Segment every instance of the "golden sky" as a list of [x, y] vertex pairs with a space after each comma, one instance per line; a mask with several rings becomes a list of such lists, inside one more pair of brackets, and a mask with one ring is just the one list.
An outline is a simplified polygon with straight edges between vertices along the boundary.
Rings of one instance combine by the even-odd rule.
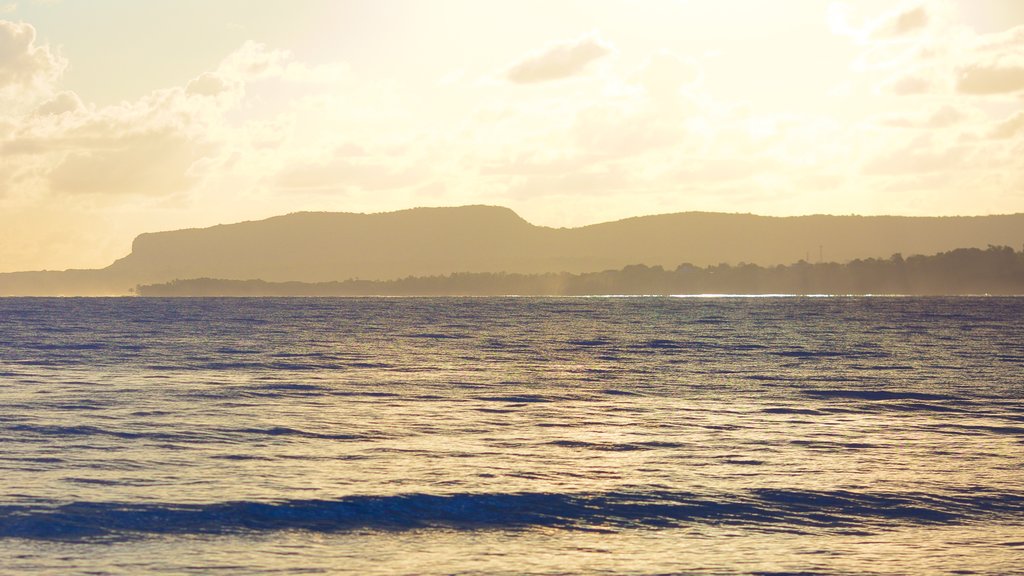
[[892, 1], [756, 0], [176, 0], [170, 3], [129, 0], [0, 0], [0, 271], [103, 266], [128, 253], [132, 238], [140, 232], [212, 225], [305, 210], [376, 212], [420, 206], [491, 204], [508, 206], [536, 225], [572, 226], [645, 214], [697, 210], [789, 215], [818, 213], [936, 215], [1024, 212], [1024, 3], [1020, 0]]

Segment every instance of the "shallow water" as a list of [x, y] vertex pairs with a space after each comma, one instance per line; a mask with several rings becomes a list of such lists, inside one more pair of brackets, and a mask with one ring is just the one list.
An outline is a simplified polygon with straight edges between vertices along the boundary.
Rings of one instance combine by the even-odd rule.
[[332, 572], [434, 574], [465, 573], [808, 573], [819, 574], [1024, 573], [1024, 298], [641, 298], [127, 299], [0, 299], [0, 572], [33, 574], [106, 573], [294, 574]]

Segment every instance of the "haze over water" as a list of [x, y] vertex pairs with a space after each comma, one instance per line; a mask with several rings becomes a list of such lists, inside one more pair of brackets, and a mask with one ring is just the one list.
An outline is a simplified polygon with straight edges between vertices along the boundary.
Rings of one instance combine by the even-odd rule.
[[360, 298], [338, 299], [0, 299], [0, 572], [27, 574], [108, 573], [293, 574], [327, 572], [435, 574], [610, 573], [1014, 574], [1024, 565], [1024, 381], [1023, 298]]

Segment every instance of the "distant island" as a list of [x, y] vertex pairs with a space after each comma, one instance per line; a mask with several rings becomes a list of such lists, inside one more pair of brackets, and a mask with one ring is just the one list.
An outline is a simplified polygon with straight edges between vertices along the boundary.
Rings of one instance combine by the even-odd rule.
[[762, 267], [754, 264], [721, 265], [705, 267], [683, 264], [669, 271], [659, 266], [633, 265], [617, 270], [578, 274], [564, 273], [555, 274], [461, 273], [439, 276], [414, 277], [385, 281], [350, 280], [339, 282], [306, 283], [253, 280], [194, 279], [139, 286], [136, 292], [141, 296], [166, 297], [209, 296], [426, 296], [453, 295], [480, 296], [509, 295], [671, 295], [694, 294], [832, 294], [853, 295], [876, 294], [927, 295], [1024, 295], [1024, 252], [1015, 252], [1012, 248], [991, 246], [986, 249], [959, 249], [930, 256], [917, 255], [905, 258], [898, 254], [886, 259], [855, 260], [845, 264], [800, 262], [787, 266]]
[[[138, 286], [152, 286], [185, 279], [214, 278], [224, 282], [258, 280], [268, 283], [330, 284], [337, 293], [536, 293], [631, 292], [642, 289], [630, 278], [647, 275], [643, 289], [658, 292], [727, 291], [731, 292], [900, 291], [902, 285], [876, 281], [862, 287], [851, 279], [858, 264], [898, 253], [931, 255], [963, 249], [1024, 245], [1024, 214], [963, 217], [834, 216], [824, 215], [783, 217], [697, 212], [644, 216], [574, 228], [553, 228], [533, 225], [509, 209], [492, 205], [413, 209], [374, 214], [308, 212], [206, 228], [140, 234], [127, 255], [103, 269], [1, 273], [0, 295], [128, 295]], [[850, 278], [839, 284], [804, 283], [804, 275], [825, 271]]]

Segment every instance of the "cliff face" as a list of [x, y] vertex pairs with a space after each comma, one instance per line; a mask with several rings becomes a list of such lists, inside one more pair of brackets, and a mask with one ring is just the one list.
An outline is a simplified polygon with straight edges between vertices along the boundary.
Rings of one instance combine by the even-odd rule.
[[136, 285], [203, 277], [246, 280], [321, 282], [358, 278], [372, 280], [466, 272], [586, 272], [620, 268], [632, 264], [660, 265], [670, 269], [685, 261], [702, 267], [722, 263], [789, 264], [801, 259], [843, 262], [858, 258], [887, 257], [892, 254], [931, 254], [961, 248], [1024, 244], [1024, 215], [936, 218], [816, 216], [778, 218], [736, 214], [686, 213], [641, 217], [571, 229], [556, 229], [533, 226], [505, 207], [468, 206], [455, 208], [421, 208], [381, 214], [299, 213], [259, 221], [139, 235], [129, 255], [100, 271], [0, 274], [0, 294], [123, 294]]
[[129, 256], [114, 263], [108, 270], [149, 278], [164, 277], [181, 278], [203, 276], [243, 279], [326, 281], [353, 277], [372, 278], [445, 273], [464, 270], [499, 271], [515, 262], [523, 254], [535, 254], [542, 246], [541, 237], [556, 231], [531, 226], [509, 209], [478, 206], [456, 208], [425, 208], [378, 214], [320, 213], [298, 213], [262, 221], [143, 235], [138, 237]]

